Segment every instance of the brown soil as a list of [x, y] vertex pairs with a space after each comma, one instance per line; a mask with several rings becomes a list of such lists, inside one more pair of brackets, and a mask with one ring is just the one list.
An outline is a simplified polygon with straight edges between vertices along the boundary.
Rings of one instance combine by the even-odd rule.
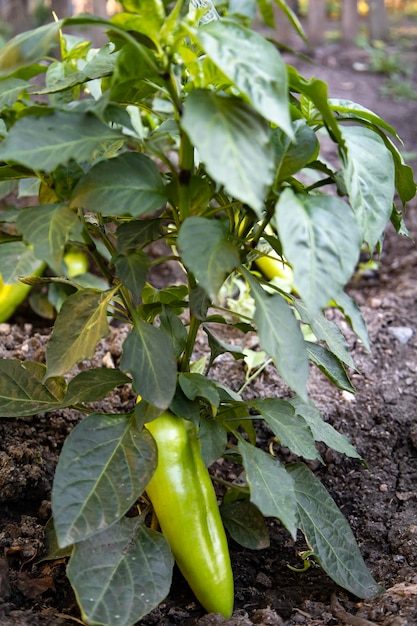
[[[374, 600], [361, 602], [337, 587], [320, 569], [313, 567], [301, 575], [290, 571], [286, 564], [301, 565], [297, 552], [303, 544], [295, 545], [277, 522], [269, 522], [271, 547], [258, 552], [251, 552], [231, 543], [236, 589], [235, 612], [231, 620], [204, 614], [179, 574], [175, 574], [172, 591], [164, 603], [140, 622], [147, 626], [213, 626], [294, 625], [319, 626], [356, 625], [411, 626], [417, 624], [417, 250], [411, 240], [397, 236], [388, 228], [379, 270], [366, 273], [350, 286], [350, 293], [359, 303], [368, 324], [372, 353], [368, 355], [341, 321], [359, 371], [351, 376], [358, 393], [354, 396], [336, 390], [316, 371], [312, 372], [310, 392], [326, 419], [351, 440], [368, 463], [370, 469], [331, 450], [320, 449], [328, 465], [314, 468], [350, 523], [365, 559], [375, 578], [388, 591]], [[62, 443], [79, 416], [74, 412], [60, 411], [21, 420], [0, 419], [0, 625], [5, 626], [71, 626], [79, 616], [73, 595], [65, 577], [65, 561], [47, 562], [37, 560], [45, 551], [44, 527], [50, 512], [49, 499], [54, 470]], [[354, 100], [370, 108], [394, 125], [405, 143], [405, 151], [414, 152], [417, 145], [417, 101], [399, 102], [381, 97], [379, 89], [384, 78], [379, 75], [354, 71], [352, 63], [364, 54], [355, 50], [347, 52], [328, 47], [317, 52], [318, 65], [312, 66], [293, 57], [287, 57], [305, 75], [315, 75], [329, 82], [331, 96]], [[8, 324], [0, 324], [0, 357], [42, 359], [48, 332], [38, 321], [18, 315]], [[279, 395], [287, 393], [273, 370], [268, 368], [247, 391], [248, 395]], [[96, 358], [96, 365], [119, 359], [123, 330], [114, 328], [108, 341], [102, 343]], [[240, 387], [244, 379], [243, 366], [227, 359], [219, 359], [215, 374]], [[410, 206], [406, 221], [412, 234], [417, 238], [417, 213], [414, 201]], [[115, 410], [125, 410], [130, 397], [111, 397]]]

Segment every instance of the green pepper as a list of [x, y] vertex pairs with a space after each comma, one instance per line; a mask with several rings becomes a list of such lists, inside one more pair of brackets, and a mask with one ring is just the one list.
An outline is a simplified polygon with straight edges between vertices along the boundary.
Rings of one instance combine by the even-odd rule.
[[[5, 284], [0, 274], [0, 323], [8, 320], [13, 314], [18, 307], [26, 298], [32, 287], [19, 281], [11, 284]], [[45, 268], [45, 264], [41, 261], [33, 273], [33, 275], [40, 276], [43, 272]]]
[[234, 593], [233, 578], [227, 541], [219, 510], [216, 496], [212, 482], [201, 456], [197, 429], [192, 423], [165, 411], [160, 417], [145, 425], [156, 442], [158, 453], [158, 462], [156, 470], [146, 490], [151, 501], [162, 531], [167, 539], [179, 568], [201, 605], [209, 612], [219, 613], [227, 618], [231, 616], [233, 609]]

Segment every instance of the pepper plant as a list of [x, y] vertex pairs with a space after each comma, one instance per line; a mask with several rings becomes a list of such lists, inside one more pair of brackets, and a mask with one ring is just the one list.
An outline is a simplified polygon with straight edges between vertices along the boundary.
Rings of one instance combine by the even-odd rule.
[[[0, 178], [5, 188], [36, 189], [37, 200], [25, 208], [6, 207], [1, 214], [0, 271], [4, 280], [17, 280], [65, 291], [46, 350], [46, 363], [0, 360], [0, 408], [2, 417], [16, 418], [71, 407], [86, 413], [66, 440], [59, 461], [52, 491], [53, 529], [59, 547], [69, 554], [68, 574], [86, 624], [131, 625], [163, 601], [170, 588], [174, 556], [203, 607], [231, 615], [233, 592], [227, 545], [206, 468], [222, 456], [239, 468], [240, 481], [221, 479], [223, 522], [230, 536], [247, 547], [266, 548], [268, 540], [264, 518], [278, 518], [294, 540], [301, 530], [316, 562], [340, 585], [359, 597], [370, 597], [381, 591], [366, 567], [346, 520], [305, 461], [322, 461], [316, 441], [361, 460], [349, 441], [324, 420], [306, 393], [310, 367], [318, 367], [339, 388], [354, 392], [348, 372], [355, 367], [340, 328], [325, 317], [326, 306], [339, 308], [364, 346], [369, 348], [365, 324], [357, 306], [344, 291], [362, 250], [379, 251], [388, 221], [404, 234], [403, 209], [417, 191], [411, 170], [401, 159], [395, 130], [376, 114], [354, 102], [329, 98], [324, 81], [303, 78], [295, 68], [286, 65], [276, 46], [248, 26], [248, 18], [233, 13], [234, 2], [223, 3], [221, 18], [210, 3], [123, 0], [123, 10], [108, 20], [86, 15], [63, 19], [15, 37], [0, 51], [1, 109]], [[254, 333], [290, 391], [287, 398], [250, 398], [211, 376], [213, 363], [223, 352], [243, 360], [243, 350], [222, 340], [226, 333]], [[74, 374], [74, 365], [92, 357], [99, 341], [108, 336], [110, 322], [129, 325], [120, 360], [114, 369], [92, 368]], [[102, 282], [93, 284], [64, 274], [62, 260], [69, 248], [88, 254]], [[117, 414], [96, 412], [92, 406], [122, 385], [130, 385], [138, 401]], [[300, 459], [288, 465], [256, 443], [261, 426]], [[168, 261], [181, 267], [183, 278], [158, 289], [149, 279], [150, 270]], [[70, 30], [86, 26], [105, 32], [108, 41], [99, 50]], [[253, 307], [239, 308], [226, 295], [225, 285], [244, 285]], [[214, 522], [203, 542], [201, 532], [193, 532], [193, 514]], [[324, 142], [336, 145], [338, 160], [329, 164], [321, 155]], [[197, 359], [194, 345], [201, 335], [207, 338], [207, 359]], [[43, 277], [29, 276], [40, 261], [50, 268]], [[271, 3], [258, 2], [266, 20], [270, 19]], [[151, 501], [161, 522], [149, 525]], [[278, 2], [297, 26], [297, 20], [282, 1]]]

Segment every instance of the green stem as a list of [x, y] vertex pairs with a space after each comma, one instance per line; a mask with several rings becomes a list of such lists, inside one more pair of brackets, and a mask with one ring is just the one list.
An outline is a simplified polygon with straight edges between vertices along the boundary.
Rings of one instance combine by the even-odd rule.
[[181, 130], [181, 140], [179, 158], [179, 210], [180, 218], [182, 222], [190, 215], [191, 198], [190, 197], [190, 183], [194, 165], [194, 149], [187, 135]]
[[186, 346], [181, 359], [180, 365], [179, 367], [180, 371], [186, 372], [190, 370], [190, 363], [192, 355], [196, 341], [197, 334], [200, 326], [200, 321], [190, 311], [190, 322], [188, 336]]

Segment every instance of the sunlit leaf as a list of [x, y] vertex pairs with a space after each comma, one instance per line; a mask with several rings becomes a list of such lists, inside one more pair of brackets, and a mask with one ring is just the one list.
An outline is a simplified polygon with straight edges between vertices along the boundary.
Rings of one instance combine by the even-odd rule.
[[107, 309], [111, 294], [85, 289], [70, 296], [64, 301], [56, 320], [52, 334], [47, 346], [46, 355], [47, 370], [46, 377], [53, 377], [67, 373], [76, 363], [93, 356], [98, 342], [110, 333], [107, 318]]
[[363, 240], [369, 244], [370, 250], [374, 249], [382, 234], [391, 214], [394, 196], [395, 184], [395, 170], [392, 156], [379, 135], [369, 129], [356, 126], [346, 126], [342, 130], [347, 149], [347, 155], [342, 162], [344, 182], [348, 191], [350, 201], [355, 211]]
[[54, 113], [40, 117], [26, 116], [18, 120], [10, 130], [0, 147], [0, 159], [6, 161], [12, 161], [33, 169], [51, 172], [59, 165], [67, 162], [71, 159], [82, 161], [90, 160], [94, 151], [99, 149], [115, 139], [123, 139], [123, 135], [118, 131], [111, 128], [102, 122], [94, 115], [90, 113], [76, 113], [61, 111], [55, 111]]
[[33, 361], [21, 361], [13, 359], [0, 359], [0, 414], [4, 417], [20, 417], [32, 415], [54, 409], [62, 405], [66, 386], [64, 379], [60, 378], [53, 379], [43, 382], [46, 369], [44, 365]]
[[283, 129], [290, 137], [294, 134], [290, 119], [287, 83], [287, 72], [285, 64], [277, 48], [260, 34], [237, 23], [223, 19], [213, 22], [198, 30], [197, 37], [200, 43], [209, 57], [236, 86], [258, 112], [264, 117]]
[[[210, 91], [196, 90], [186, 99], [181, 125], [198, 151], [199, 157], [214, 180], [225, 187], [228, 193], [250, 206], [261, 216], [265, 196], [274, 179], [273, 154], [270, 125], [248, 105], [240, 99], [216, 94]], [[252, 166], [256, 162], [256, 168]]]
[[276, 205], [276, 224], [282, 242], [284, 255], [291, 265], [294, 273], [293, 281], [296, 290], [302, 298], [309, 311], [313, 314], [325, 305], [343, 289], [353, 272], [359, 257], [361, 242], [360, 231], [354, 215], [349, 206], [339, 198], [328, 196], [306, 196], [296, 195], [291, 189], [285, 189]]

